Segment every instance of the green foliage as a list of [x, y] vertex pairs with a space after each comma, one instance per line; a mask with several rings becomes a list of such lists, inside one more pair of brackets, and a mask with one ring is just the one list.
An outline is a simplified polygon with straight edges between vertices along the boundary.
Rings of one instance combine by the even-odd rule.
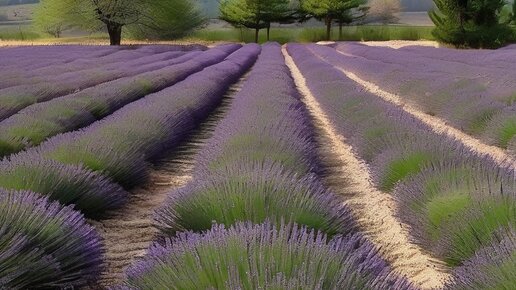
[[437, 169], [432, 166], [428, 167], [419, 174], [397, 188], [394, 193], [401, 204], [399, 215], [412, 226], [413, 235], [424, 247], [429, 249], [451, 266], [456, 266], [473, 257], [478, 250], [498, 240], [500, 235], [516, 225], [516, 206], [515, 199], [511, 195], [514, 191], [514, 180], [511, 172], [492, 168], [482, 168], [480, 164], [470, 163], [457, 164], [456, 162], [450, 162]]
[[110, 35], [111, 44], [120, 44], [123, 27], [127, 27], [130, 35], [137, 38], [153, 39], [174, 38], [183, 36], [204, 23], [204, 19], [198, 7], [190, 0], [174, 0], [164, 1], [142, 0], [122, 0], [118, 1], [112, 0], [44, 0], [35, 13], [35, 22], [39, 28], [55, 35], [60, 35], [56, 32], [68, 27], [78, 27], [91, 31], [98, 31], [105, 27]]
[[37, 30], [38, 30], [51, 35], [57, 38], [61, 36], [62, 32], [67, 29], [67, 13], [66, 9], [62, 9], [62, 5], [59, 1], [51, 0], [41, 0], [40, 4], [37, 7], [34, 12], [33, 23]]
[[430, 17], [436, 26], [434, 32], [434, 36], [442, 42], [451, 44], [458, 47], [493, 48], [502, 46], [514, 38], [514, 33], [507, 24], [501, 23], [500, 15], [505, 5], [505, 0], [463, 0], [459, 1], [453, 0], [434, 0], [438, 10], [429, 12]]
[[258, 34], [259, 30], [267, 28], [268, 30], [273, 22], [293, 22], [296, 18], [296, 5], [290, 0], [222, 0], [220, 4], [220, 18], [228, 22], [236, 27], [243, 27], [255, 29], [255, 42], [258, 42]]
[[[367, 3], [367, 0], [301, 0], [301, 9], [307, 13], [311, 17], [313, 17], [319, 20], [324, 20], [327, 29], [326, 32], [326, 40], [331, 40], [331, 31], [333, 21], [338, 21], [340, 25], [352, 23], [355, 19], [359, 19], [363, 17], [367, 11], [367, 9], [359, 9], [359, 7]], [[355, 13], [358, 9], [362, 13]]]
[[157, 4], [147, 8], [149, 12], [145, 13], [153, 16], [147, 21], [138, 22], [133, 25], [128, 26], [129, 37], [137, 39], [150, 39], [154, 40], [173, 39], [177, 39], [185, 36], [189, 34], [195, 29], [205, 24], [206, 19], [200, 11], [199, 7], [193, 2], [188, 0], [183, 0], [179, 1], [174, 1], [175, 3], [172, 7], [168, 7], [167, 1], [161, 1]]
[[207, 176], [202, 179], [204, 183], [184, 189], [176, 195], [163, 207], [158, 211], [157, 219], [160, 223], [159, 228], [166, 235], [172, 235], [177, 232], [185, 230], [202, 231], [210, 229], [214, 222], [230, 226], [242, 221], [250, 221], [254, 223], [260, 223], [269, 220], [278, 225], [284, 220], [298, 223], [324, 232], [331, 236], [338, 234], [344, 234], [353, 229], [353, 223], [349, 218], [346, 211], [336, 199], [310, 177], [300, 179], [296, 174], [287, 172], [280, 167], [264, 168], [258, 168], [264, 165], [252, 165], [256, 168], [250, 170], [228, 170], [220, 175], [224, 177]]
[[20, 26], [18, 27], [14, 27], [10, 25], [6, 25], [8, 26], [0, 26], [0, 40], [17, 40], [22, 41], [29, 40], [33, 40], [41, 38], [41, 36], [39, 33], [35, 32], [27, 25]]
[[412, 175], [416, 174], [420, 172], [422, 167], [430, 161], [432, 160], [432, 156], [426, 152], [411, 152], [409, 153], [398, 157], [393, 159], [388, 162], [387, 167], [384, 173], [381, 177], [380, 185], [380, 189], [388, 191], [392, 190], [396, 185], [399, 181]]

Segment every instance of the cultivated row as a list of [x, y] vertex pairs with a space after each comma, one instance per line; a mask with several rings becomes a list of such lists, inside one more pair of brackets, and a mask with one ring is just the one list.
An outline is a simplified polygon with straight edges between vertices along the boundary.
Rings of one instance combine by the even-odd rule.
[[[39, 146], [13, 156], [1, 162], [0, 179], [0, 230], [2, 234], [0, 246], [0, 286], [10, 288], [55, 287], [79, 287], [96, 281], [102, 269], [102, 247], [99, 237], [91, 227], [86, 224], [81, 214], [64, 205], [72, 204], [83, 213], [91, 217], [100, 218], [107, 210], [122, 205], [127, 195], [123, 188], [112, 181], [117, 181], [128, 188], [142, 181], [148, 168], [147, 163], [161, 151], [176, 144], [217, 106], [231, 83], [235, 82], [253, 63], [259, 52], [259, 46], [249, 45], [237, 50], [220, 63], [209, 67], [174, 86], [151, 95], [124, 107], [108, 117], [84, 129], [57, 136]], [[16, 192], [11, 190], [30, 190], [38, 193]], [[35, 260], [40, 262], [30, 266]]]
[[141, 59], [134, 59], [134, 56], [124, 56], [128, 58], [111, 65], [101, 65], [91, 69], [81, 70], [69, 72], [62, 75], [46, 74], [40, 77], [32, 84], [24, 82], [20, 85], [0, 89], [0, 120], [7, 118], [22, 109], [32, 104], [47, 101], [51, 99], [73, 93], [98, 84], [118, 79], [122, 77], [128, 77], [155, 70], [166, 67], [169, 61], [174, 61], [174, 59], [184, 54], [183, 52], [176, 52], [160, 54], [155, 54], [150, 52], [145, 54]]
[[512, 81], [516, 76], [514, 70], [497, 68], [481, 67], [433, 59], [427, 59], [387, 48], [380, 48], [352, 45], [338, 45], [337, 50], [345, 54], [339, 53], [330, 49], [318, 49], [318, 54], [327, 61], [344, 70], [355, 74], [362, 79], [371, 82], [384, 90], [397, 95], [406, 103], [429, 115], [441, 118], [454, 127], [476, 137], [489, 144], [514, 151], [516, 144], [516, 112], [515, 97], [516, 87]]
[[0, 122], [0, 157], [17, 152], [27, 147], [34, 146], [55, 135], [83, 127], [110, 114], [121, 107], [145, 96], [171, 86], [190, 75], [203, 69], [207, 66], [214, 65], [240, 47], [236, 45], [225, 45], [202, 52], [192, 52], [179, 57], [135, 69], [139, 71], [150, 69], [150, 71], [133, 76], [118, 79], [86, 89], [77, 93], [53, 99], [49, 101], [29, 106], [10, 117]]
[[[473, 285], [477, 288], [488, 287], [492, 281], [504, 285], [515, 282], [510, 273], [511, 267], [498, 267], [499, 263], [514, 264], [514, 255], [508, 254], [507, 249], [516, 245], [514, 235], [516, 199], [516, 178], [513, 165], [509, 164], [507, 168], [500, 168], [490, 159], [475, 155], [456, 141], [435, 133], [428, 127], [405, 113], [403, 109], [361, 89], [350, 79], [346, 77], [331, 65], [319, 59], [316, 54], [323, 55], [326, 48], [315, 46], [289, 45], [288, 50], [306, 79], [307, 84], [338, 131], [353, 147], [357, 155], [366, 161], [373, 175], [374, 182], [379, 189], [393, 194], [398, 204], [398, 218], [410, 227], [410, 233], [414, 241], [432, 254], [445, 262], [451, 267], [456, 267], [455, 279], [448, 281], [448, 287], [457, 288]], [[481, 266], [474, 263], [479, 258], [475, 255], [496, 247], [501, 254], [497, 259], [484, 259]], [[466, 275], [473, 265], [478, 272], [476, 277]], [[491, 277], [484, 281], [486, 275]]]
[[348, 208], [344, 206], [337, 196], [323, 187], [314, 173], [320, 170], [309, 116], [299, 97], [278, 45], [268, 44], [263, 47], [261, 56], [229, 109], [227, 117], [223, 119], [197, 158], [198, 167], [194, 176], [194, 181], [185, 188], [171, 193], [168, 201], [156, 212], [156, 221], [163, 237], [151, 246], [146, 256], [127, 271], [127, 280], [124, 287], [139, 289], [175, 288], [182, 289], [259, 289], [272, 288], [349, 289], [358, 288], [387, 289], [410, 289], [410, 285], [403, 279], [392, 274], [389, 266], [380, 257], [374, 246], [356, 232], [355, 225]]

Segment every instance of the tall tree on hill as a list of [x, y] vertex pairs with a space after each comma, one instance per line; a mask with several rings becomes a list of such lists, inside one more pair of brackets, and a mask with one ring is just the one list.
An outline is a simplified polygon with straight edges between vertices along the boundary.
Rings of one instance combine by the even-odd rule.
[[326, 28], [326, 39], [329, 40], [331, 39], [331, 31], [333, 22], [340, 19], [345, 19], [346, 16], [353, 15], [351, 14], [345, 14], [350, 10], [359, 8], [359, 7], [367, 2], [363, 0], [301, 0], [301, 8], [308, 14], [316, 19], [324, 21]]
[[[171, 30], [179, 33], [178, 34], [186, 33], [201, 25], [204, 21], [200, 11], [191, 0], [166, 0], [162, 1], [156, 0], [42, 0], [60, 11], [55, 14], [59, 15], [55, 21], [59, 19], [73, 26], [76, 26], [90, 30], [95, 30], [106, 29], [109, 35], [111, 45], [120, 45], [122, 36], [122, 30], [125, 26], [129, 32], [135, 32], [146, 37], [153, 38], [170, 35]], [[45, 21], [52, 21], [48, 19]]]
[[262, 29], [267, 29], [267, 40], [270, 40], [270, 31], [271, 23], [280, 22], [287, 22], [294, 21], [296, 17], [296, 10], [293, 6], [291, 0], [222, 0], [219, 7], [220, 11], [220, 18], [228, 22], [236, 27], [244, 27], [256, 30], [255, 31], [255, 42], [258, 42], [259, 36], [259, 31]]

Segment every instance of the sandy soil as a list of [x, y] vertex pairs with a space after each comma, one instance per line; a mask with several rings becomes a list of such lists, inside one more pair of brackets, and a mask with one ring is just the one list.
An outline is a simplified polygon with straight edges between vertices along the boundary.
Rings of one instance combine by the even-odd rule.
[[114, 285], [121, 282], [124, 276], [125, 269], [136, 259], [144, 256], [145, 252], [157, 233], [157, 231], [153, 226], [152, 216], [154, 209], [160, 206], [166, 198], [168, 193], [174, 189], [184, 186], [191, 178], [190, 174], [193, 168], [193, 164], [186, 157], [183, 161], [179, 160], [174, 160], [170, 163], [177, 163], [176, 167], [169, 166], [157, 169], [152, 171], [150, 182], [144, 186], [133, 191], [131, 198], [126, 206], [115, 212], [107, 219], [99, 222], [92, 222], [103, 238], [106, 251], [105, 257], [106, 263], [105, 262], [106, 271], [103, 273], [99, 282], [100, 287], [105, 287]]
[[326, 182], [338, 193], [342, 194], [346, 204], [350, 206], [359, 223], [362, 231], [380, 248], [385, 259], [390, 262], [394, 270], [422, 288], [429, 289], [442, 286], [444, 281], [450, 276], [442, 263], [425, 254], [422, 249], [410, 241], [408, 231], [408, 226], [402, 223], [395, 217], [396, 203], [389, 194], [377, 190], [371, 182], [370, 173], [365, 163], [355, 155], [351, 146], [346, 143], [346, 139], [337, 133], [334, 127], [310, 91], [302, 74], [284, 48], [286, 60], [298, 87], [304, 97], [304, 101], [311, 113], [318, 128], [323, 160], [332, 160], [328, 164], [330, 172]]
[[408, 113], [425, 123], [436, 133], [446, 135], [453, 139], [457, 140], [472, 151], [482, 155], [487, 155], [493, 159], [500, 165], [515, 167], [516, 161], [504, 149], [484, 143], [478, 139], [475, 138], [454, 127], [450, 126], [443, 120], [438, 117], [427, 114], [419, 110], [413, 106], [404, 102], [400, 96], [389, 92], [385, 91], [375, 84], [361, 78], [352, 72], [338, 67], [336, 67], [348, 77], [370, 92], [380, 97], [385, 100], [401, 107]]
[[[397, 49], [402, 48], [408, 46], [423, 46], [439, 48], [442, 45], [435, 41], [429, 41], [425, 40], [413, 41], [397, 40], [393, 40], [391, 41], [370, 41], [358, 42], [361, 44], [372, 46], [391, 47], [389, 48]], [[337, 42], [331, 41], [319, 41], [321, 42], [317, 42], [317, 44], [322, 45], [327, 45], [334, 44]]]
[[153, 226], [152, 216], [155, 209], [162, 205], [168, 194], [192, 181], [192, 175], [195, 165], [195, 156], [210, 137], [219, 120], [223, 118], [225, 113], [230, 105], [233, 95], [239, 91], [248, 74], [246, 74], [234, 85], [229, 89], [222, 103], [201, 126], [195, 130], [189, 138], [176, 148], [165, 154], [161, 160], [157, 161], [151, 173], [151, 178], [147, 184], [131, 192], [131, 198], [126, 206], [115, 212], [106, 220], [96, 222], [91, 221], [103, 238], [106, 250], [105, 261], [106, 270], [102, 275], [98, 285], [92, 288], [102, 289], [119, 284], [123, 281], [126, 268], [137, 259], [144, 256], [148, 247], [154, 239], [158, 232]]
[[425, 46], [438, 48], [442, 46], [438, 43], [439, 42], [433, 41], [422, 40], [416, 41], [392, 40], [394, 41], [376, 41], [362, 42], [360, 43], [365, 45], [372, 46], [379, 46], [388, 47], [396, 49], [402, 48], [408, 46]]

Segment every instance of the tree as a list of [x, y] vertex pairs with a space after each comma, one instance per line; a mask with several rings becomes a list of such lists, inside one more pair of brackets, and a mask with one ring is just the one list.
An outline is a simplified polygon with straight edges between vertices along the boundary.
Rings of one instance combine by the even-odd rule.
[[516, 24], [516, 2], [515, 0], [512, 6], [512, 11], [510, 15], [510, 23], [514, 24], [515, 26]]
[[68, 27], [66, 22], [65, 15], [60, 3], [56, 1], [48, 0], [41, 0], [38, 8], [34, 11], [33, 22], [35, 27], [39, 30], [49, 34], [57, 38], [59, 38], [64, 30]]
[[285, 22], [293, 20], [296, 14], [296, 10], [292, 6], [291, 0], [222, 0], [219, 7], [222, 21], [223, 19], [236, 27], [244, 27], [256, 30], [255, 31], [255, 42], [258, 42], [259, 32], [262, 29], [267, 29], [267, 40], [269, 40], [271, 23], [278, 22]]
[[[184, 34], [201, 25], [204, 21], [199, 10], [191, 0], [68, 0], [44, 0], [46, 4], [61, 12], [54, 13], [62, 17], [43, 17], [44, 13], [36, 13], [39, 19], [34, 20], [43, 23], [59, 22], [59, 18], [66, 24], [93, 31], [105, 28], [110, 36], [110, 45], [120, 45], [122, 36], [122, 29], [126, 27], [136, 35], [147, 38], [154, 38], [163, 36]], [[43, 5], [38, 9], [45, 9]]]
[[359, 7], [364, 4], [364, 0], [301, 0], [301, 8], [312, 17], [325, 22], [326, 28], [326, 39], [329, 40], [331, 39], [331, 31], [333, 22], [340, 19], [344, 24], [344, 20], [351, 14], [347, 14], [351, 9], [355, 9]]
[[370, 7], [369, 12], [369, 18], [373, 20], [384, 24], [395, 23], [399, 21], [399, 20], [396, 14], [402, 11], [400, 0], [370, 0], [368, 6]]
[[[349, 24], [360, 22], [364, 20], [368, 14], [370, 7], [364, 6], [359, 6], [359, 7], [352, 9], [348, 9], [341, 11], [341, 13], [336, 16], [336, 20], [339, 26], [339, 39], [342, 39], [343, 35], [343, 26], [346, 25], [351, 25]], [[368, 1], [366, 0], [362, 0], [362, 3], [364, 4]]]
[[430, 17], [436, 26], [433, 32], [434, 36], [442, 42], [452, 44], [458, 47], [464, 46], [471, 47], [497, 47], [506, 43], [512, 34], [511, 29], [505, 24], [500, 22], [500, 15], [505, 4], [505, 0], [434, 0], [437, 10], [429, 12]]

